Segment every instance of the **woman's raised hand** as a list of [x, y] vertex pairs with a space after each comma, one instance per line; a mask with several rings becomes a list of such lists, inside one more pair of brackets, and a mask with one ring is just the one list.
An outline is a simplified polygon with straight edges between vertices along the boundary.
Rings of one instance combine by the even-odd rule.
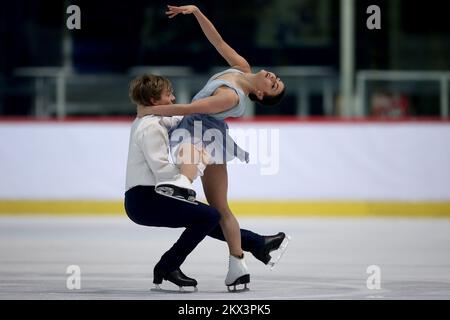
[[181, 13], [182, 14], [191, 14], [198, 10], [198, 8], [197, 7], [193, 5], [179, 6], [174, 6], [168, 5], [168, 11], [166, 11], [166, 15], [170, 18], [172, 18]]

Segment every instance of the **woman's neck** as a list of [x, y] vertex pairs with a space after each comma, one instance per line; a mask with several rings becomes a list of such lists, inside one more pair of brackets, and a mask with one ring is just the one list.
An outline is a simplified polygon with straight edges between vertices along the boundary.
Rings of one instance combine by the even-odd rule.
[[248, 93], [253, 93], [255, 89], [254, 80], [254, 75], [250, 73], [243, 73], [245, 74], [240, 74], [237, 80], [238, 85], [240, 86], [246, 95], [250, 94]]

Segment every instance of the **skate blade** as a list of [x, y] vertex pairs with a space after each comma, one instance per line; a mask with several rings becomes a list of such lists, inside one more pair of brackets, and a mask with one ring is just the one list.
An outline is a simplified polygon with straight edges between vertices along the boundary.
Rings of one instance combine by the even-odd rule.
[[174, 192], [174, 189], [169, 187], [156, 187], [155, 190], [158, 193], [162, 195], [168, 196], [172, 196]]
[[[172, 195], [174, 190], [168, 187], [161, 187], [159, 188], [155, 188], [155, 192], [161, 195], [171, 198], [181, 201], [196, 205], [198, 205], [194, 197], [188, 199], [186, 199], [182, 197], [177, 197]], [[168, 190], [170, 189], [171, 191]]]
[[[250, 283], [250, 277], [249, 273], [238, 278], [231, 284], [226, 284], [228, 291], [233, 293], [249, 291], [249, 289], [246, 285]], [[241, 285], [245, 286], [243, 288], [239, 288], [240, 284]]]
[[190, 287], [188, 288], [193, 288], [192, 290], [188, 290], [184, 287], [179, 287], [179, 289], [178, 290], [172, 289], [167, 289], [163, 288], [159, 285], [155, 285], [155, 288], [151, 288], [150, 291], [155, 292], [162, 293], [181, 294], [186, 294], [198, 292], [198, 291], [197, 287]]
[[[227, 286], [228, 292], [233, 293], [240, 293], [249, 291], [251, 290], [247, 287], [247, 283], [245, 283], [243, 288], [237, 288], [237, 285], [231, 286]], [[230, 287], [233, 287], [231, 290]]]
[[181, 187], [175, 185], [169, 184], [157, 184], [159, 185], [155, 186], [155, 190], [157, 190], [166, 195], [170, 195], [174, 196], [176, 194], [184, 193], [187, 195], [183, 196], [183, 197], [187, 199], [194, 199], [195, 201], [196, 193], [193, 189]]
[[292, 238], [288, 235], [286, 235], [281, 244], [279, 248], [271, 253], [271, 257], [272, 257], [268, 264], [268, 265], [270, 268], [270, 270], [273, 270], [284, 254], [286, 250], [291, 239]]

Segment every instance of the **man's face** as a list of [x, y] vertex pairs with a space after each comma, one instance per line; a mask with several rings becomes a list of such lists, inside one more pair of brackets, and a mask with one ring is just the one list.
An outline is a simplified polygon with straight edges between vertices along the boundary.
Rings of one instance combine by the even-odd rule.
[[165, 105], [174, 104], [174, 103], [176, 99], [173, 93], [172, 88], [166, 88], [168, 87], [164, 88], [161, 94], [161, 96], [159, 100], [153, 101], [153, 104], [156, 105]]

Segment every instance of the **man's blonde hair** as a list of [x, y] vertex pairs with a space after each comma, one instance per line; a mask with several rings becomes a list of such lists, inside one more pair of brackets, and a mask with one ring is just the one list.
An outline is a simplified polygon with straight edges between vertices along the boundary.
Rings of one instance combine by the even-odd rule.
[[129, 96], [132, 102], [138, 105], [147, 106], [152, 105], [151, 99], [159, 100], [164, 89], [172, 91], [172, 86], [170, 81], [166, 78], [162, 76], [149, 74], [145, 74], [137, 77], [131, 81], [129, 88]]

